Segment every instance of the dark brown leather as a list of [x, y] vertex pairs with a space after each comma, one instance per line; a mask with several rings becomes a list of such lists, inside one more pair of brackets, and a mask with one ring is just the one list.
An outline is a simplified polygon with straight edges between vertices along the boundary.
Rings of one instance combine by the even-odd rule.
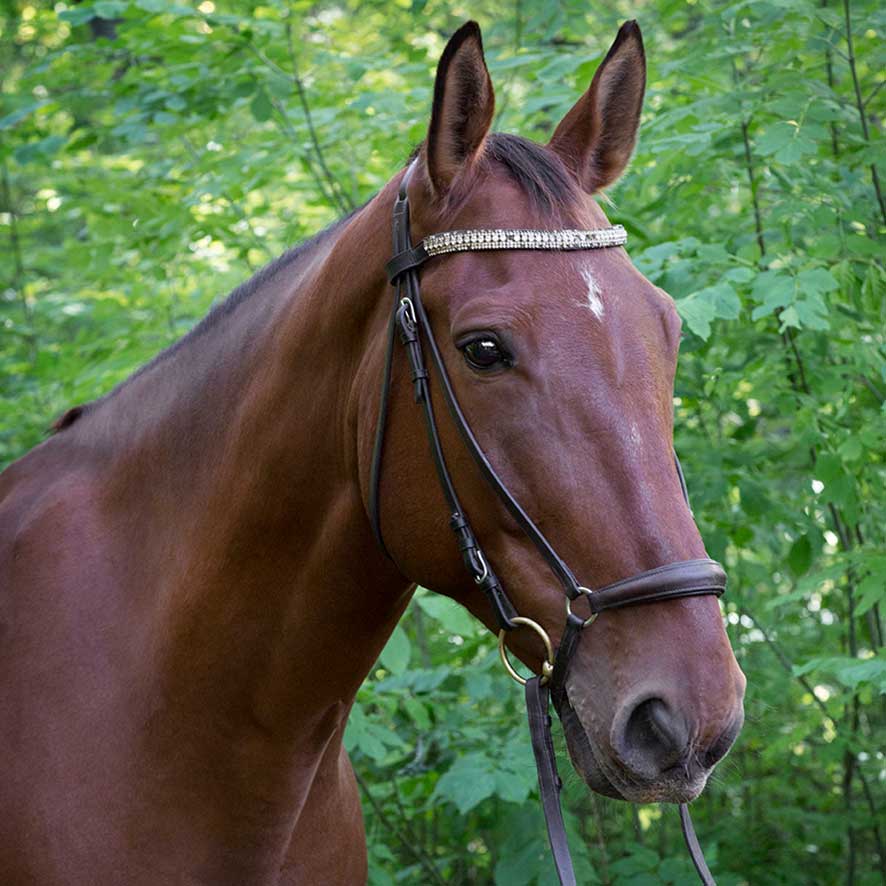
[[687, 804], [679, 805], [679, 811], [683, 835], [692, 860], [703, 886], [716, 886], [716, 883], [707, 865], [694, 829]]
[[598, 613], [606, 610], [678, 597], [705, 595], [722, 595], [726, 588], [726, 575], [721, 565], [710, 559], [697, 559], [678, 562], [659, 567], [619, 581], [592, 592], [588, 596], [592, 612]]
[[540, 798], [544, 813], [549, 840], [560, 883], [564, 886], [575, 886], [576, 880], [569, 850], [559, 797], [562, 786], [557, 770], [556, 759], [551, 732], [551, 718], [549, 714], [549, 691], [547, 686], [541, 685], [540, 678], [536, 676], [528, 679], [524, 687], [530, 736], [538, 777]]

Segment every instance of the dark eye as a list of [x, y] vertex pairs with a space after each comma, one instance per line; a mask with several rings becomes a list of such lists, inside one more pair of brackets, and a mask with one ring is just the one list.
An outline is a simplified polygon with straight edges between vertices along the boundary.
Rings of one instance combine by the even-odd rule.
[[460, 348], [469, 366], [476, 371], [490, 371], [510, 366], [513, 362], [512, 358], [495, 337], [490, 335], [482, 335], [474, 338], [461, 345]]

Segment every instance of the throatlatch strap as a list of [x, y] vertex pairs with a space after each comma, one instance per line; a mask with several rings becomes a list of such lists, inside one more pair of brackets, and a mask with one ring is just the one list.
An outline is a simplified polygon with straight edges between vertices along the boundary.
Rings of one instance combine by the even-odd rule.
[[525, 695], [531, 743], [537, 769], [540, 794], [551, 849], [561, 886], [575, 886], [576, 880], [568, 845], [559, 797], [561, 787], [551, 733], [551, 719], [549, 713], [549, 692], [546, 686], [541, 686], [539, 677], [534, 676], [525, 683]]

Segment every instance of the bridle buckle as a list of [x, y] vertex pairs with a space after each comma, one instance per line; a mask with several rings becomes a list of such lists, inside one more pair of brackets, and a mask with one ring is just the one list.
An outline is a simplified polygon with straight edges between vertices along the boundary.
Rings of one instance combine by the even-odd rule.
[[481, 550], [477, 548], [473, 555], [479, 560], [482, 569], [482, 573], [478, 575], [474, 575], [473, 578], [474, 582], [478, 585], [482, 585], [488, 576], [489, 572], [488, 566]]

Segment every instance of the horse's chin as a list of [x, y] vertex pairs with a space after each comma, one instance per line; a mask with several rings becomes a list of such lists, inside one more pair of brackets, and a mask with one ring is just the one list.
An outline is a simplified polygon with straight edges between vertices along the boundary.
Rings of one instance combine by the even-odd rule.
[[557, 709], [563, 726], [568, 751], [574, 767], [590, 789], [596, 793], [616, 799], [638, 803], [664, 802], [677, 803], [688, 803], [700, 795], [707, 781], [708, 772], [697, 772], [692, 778], [687, 778], [688, 773], [681, 767], [673, 772], [663, 773], [662, 778], [654, 784], [638, 784], [630, 779], [621, 777], [612, 764], [601, 763], [586, 730], [579, 717], [567, 699]]

